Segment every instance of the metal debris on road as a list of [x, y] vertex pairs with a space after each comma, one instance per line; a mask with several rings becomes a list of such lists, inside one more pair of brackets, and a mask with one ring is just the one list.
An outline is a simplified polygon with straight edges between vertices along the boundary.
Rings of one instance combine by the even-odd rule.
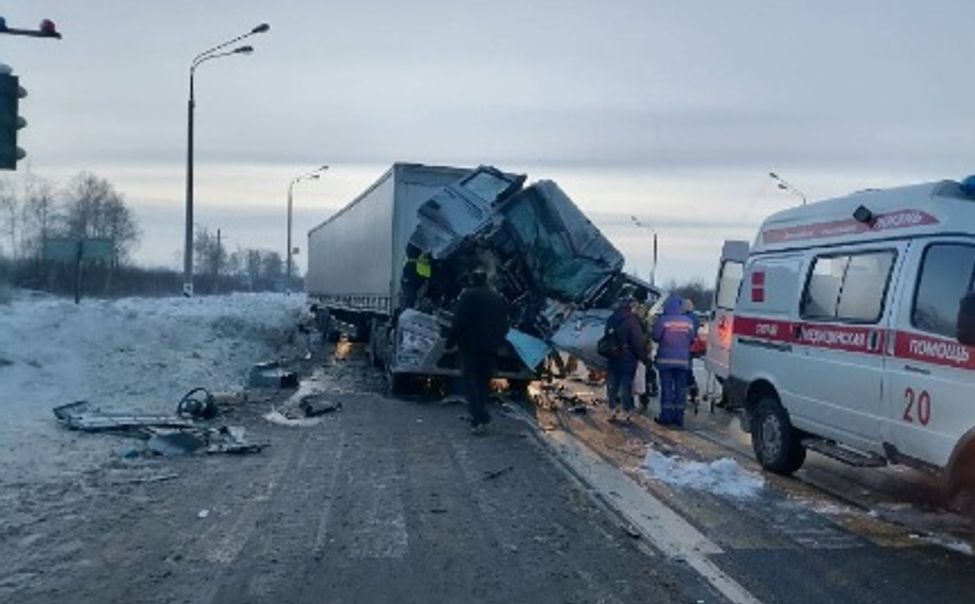
[[279, 363], [274, 361], [269, 361], [256, 364], [252, 367], [249, 378], [249, 383], [251, 387], [262, 388], [279, 388], [284, 389], [297, 388], [299, 384], [297, 374], [292, 371], [288, 371], [281, 368]]
[[497, 478], [505, 474], [514, 470], [514, 466], [508, 466], [498, 470], [489, 471], [485, 471], [484, 474], [483, 480], [492, 480]]
[[[147, 440], [144, 452], [169, 457], [190, 454], [198, 452], [235, 454], [260, 452], [268, 444], [248, 442], [245, 438], [243, 428], [233, 426], [209, 427], [199, 425], [189, 419], [166, 415], [132, 414], [104, 413], [82, 401], [56, 407], [53, 411], [58, 420], [69, 429], [87, 432], [106, 432], [135, 437]], [[137, 457], [140, 453], [137, 449], [124, 452], [124, 457]]]
[[342, 403], [326, 400], [318, 395], [309, 395], [304, 397], [300, 400], [299, 407], [306, 417], [315, 417], [336, 411], [342, 408]]
[[171, 415], [145, 414], [107, 413], [91, 407], [87, 401], [78, 401], [56, 407], [53, 411], [58, 420], [70, 429], [92, 432], [107, 431], [124, 432], [152, 427], [161, 428], [194, 428], [195, 424], [189, 420]]

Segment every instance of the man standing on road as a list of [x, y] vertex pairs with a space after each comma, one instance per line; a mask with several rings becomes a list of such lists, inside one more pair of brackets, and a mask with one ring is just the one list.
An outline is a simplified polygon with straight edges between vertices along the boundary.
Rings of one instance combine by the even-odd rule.
[[[651, 306], [648, 301], [649, 291], [644, 286], [639, 286], [633, 291], [636, 302], [635, 313], [640, 320], [646, 339], [645, 355], [648, 360], [652, 357], [653, 347], [652, 339], [650, 337], [652, 325]], [[649, 398], [656, 398], [659, 394], [659, 389], [656, 371], [651, 362], [646, 362], [644, 366], [645, 374], [645, 390], [640, 396], [641, 408], [645, 410], [649, 405]]]
[[456, 343], [460, 354], [461, 378], [468, 401], [471, 418], [471, 432], [476, 435], [484, 434], [491, 417], [487, 410], [490, 380], [493, 375], [497, 351], [503, 344], [509, 328], [509, 303], [488, 285], [486, 271], [475, 269], [470, 275], [470, 286], [461, 293], [455, 311], [447, 344]]
[[656, 361], [660, 377], [661, 393], [660, 400], [661, 408], [660, 415], [655, 421], [662, 425], [683, 426], [684, 410], [687, 400], [687, 378], [690, 356], [690, 346], [695, 335], [691, 320], [682, 311], [682, 301], [680, 297], [672, 296], [664, 304], [663, 313], [654, 324], [652, 336], [654, 341], [658, 343]]
[[[607, 402], [611, 412], [610, 422], [624, 421], [631, 422], [634, 408], [634, 400], [633, 383], [640, 360], [647, 364], [646, 339], [641, 322], [635, 313], [636, 301], [631, 292], [626, 292], [621, 297], [617, 307], [607, 321], [606, 333], [615, 342], [615, 354], [608, 359]], [[623, 417], [619, 415], [618, 409], [622, 405]]]

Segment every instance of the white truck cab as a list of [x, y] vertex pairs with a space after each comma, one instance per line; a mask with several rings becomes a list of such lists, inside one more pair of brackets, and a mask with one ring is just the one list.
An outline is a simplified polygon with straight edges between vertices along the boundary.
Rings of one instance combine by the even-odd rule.
[[768, 470], [789, 475], [802, 465], [807, 447], [856, 465], [905, 463], [943, 474], [952, 493], [975, 482], [975, 346], [958, 340], [960, 302], [975, 286], [975, 176], [962, 182], [946, 181], [864, 192], [781, 211], [764, 221], [745, 264], [734, 316], [729, 376], [726, 387], [732, 405], [744, 409], [743, 426], [752, 432], [753, 448], [760, 463]]

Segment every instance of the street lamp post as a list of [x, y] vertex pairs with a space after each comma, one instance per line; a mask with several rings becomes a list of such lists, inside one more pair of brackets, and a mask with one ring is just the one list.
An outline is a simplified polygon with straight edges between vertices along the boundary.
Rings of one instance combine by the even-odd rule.
[[635, 216], [631, 216], [630, 218], [637, 227], [646, 229], [651, 231], [652, 235], [653, 252], [652, 261], [652, 270], [650, 276], [650, 285], [655, 287], [655, 276], [657, 268], [658, 252], [658, 238], [656, 230], [651, 226], [644, 223]]
[[807, 200], [805, 193], [788, 182], [783, 179], [774, 172], [769, 172], [769, 177], [775, 180], [779, 189], [790, 192], [797, 196], [802, 200], [802, 204], [806, 206]]
[[191, 63], [189, 78], [188, 117], [187, 126], [187, 166], [186, 173], [184, 263], [183, 296], [193, 296], [193, 255], [192, 251], [193, 235], [194, 154], [194, 120], [195, 100], [194, 89], [195, 71], [203, 63], [209, 60], [240, 54], [249, 54], [253, 52], [253, 46], [241, 46], [228, 51], [220, 52], [225, 48], [255, 34], [264, 33], [270, 29], [268, 24], [262, 23], [248, 32], [209, 49], [197, 55]]
[[285, 292], [290, 293], [292, 281], [292, 258], [293, 254], [292, 239], [293, 190], [296, 183], [306, 180], [320, 178], [321, 173], [325, 172], [330, 166], [324, 165], [308, 173], [296, 177], [291, 180], [288, 187], [287, 198], [287, 239], [286, 262], [286, 271]]

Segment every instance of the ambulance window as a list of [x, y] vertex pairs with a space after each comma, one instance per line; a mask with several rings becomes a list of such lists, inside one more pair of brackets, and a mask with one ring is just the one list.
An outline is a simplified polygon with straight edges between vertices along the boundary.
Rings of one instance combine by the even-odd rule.
[[975, 272], [975, 247], [961, 244], [935, 244], [926, 249], [912, 314], [912, 324], [922, 330], [952, 338], [957, 336], [957, 318], [960, 300], [973, 286], [973, 272]]
[[810, 318], [835, 318], [838, 299], [849, 258], [848, 256], [839, 256], [835, 257], [820, 257], [815, 260], [803, 301], [802, 316]]
[[734, 309], [738, 294], [743, 274], [743, 262], [728, 260], [723, 263], [721, 268], [716, 296], [716, 306], [722, 309], [729, 310]]
[[802, 303], [801, 313], [804, 318], [874, 323], [880, 320], [889, 277], [895, 256], [892, 250], [851, 255], [820, 257], [815, 259]]
[[877, 322], [881, 317], [888, 278], [894, 258], [893, 252], [883, 252], [851, 256], [844, 279], [837, 310], [837, 317], [844, 320], [870, 322]]

